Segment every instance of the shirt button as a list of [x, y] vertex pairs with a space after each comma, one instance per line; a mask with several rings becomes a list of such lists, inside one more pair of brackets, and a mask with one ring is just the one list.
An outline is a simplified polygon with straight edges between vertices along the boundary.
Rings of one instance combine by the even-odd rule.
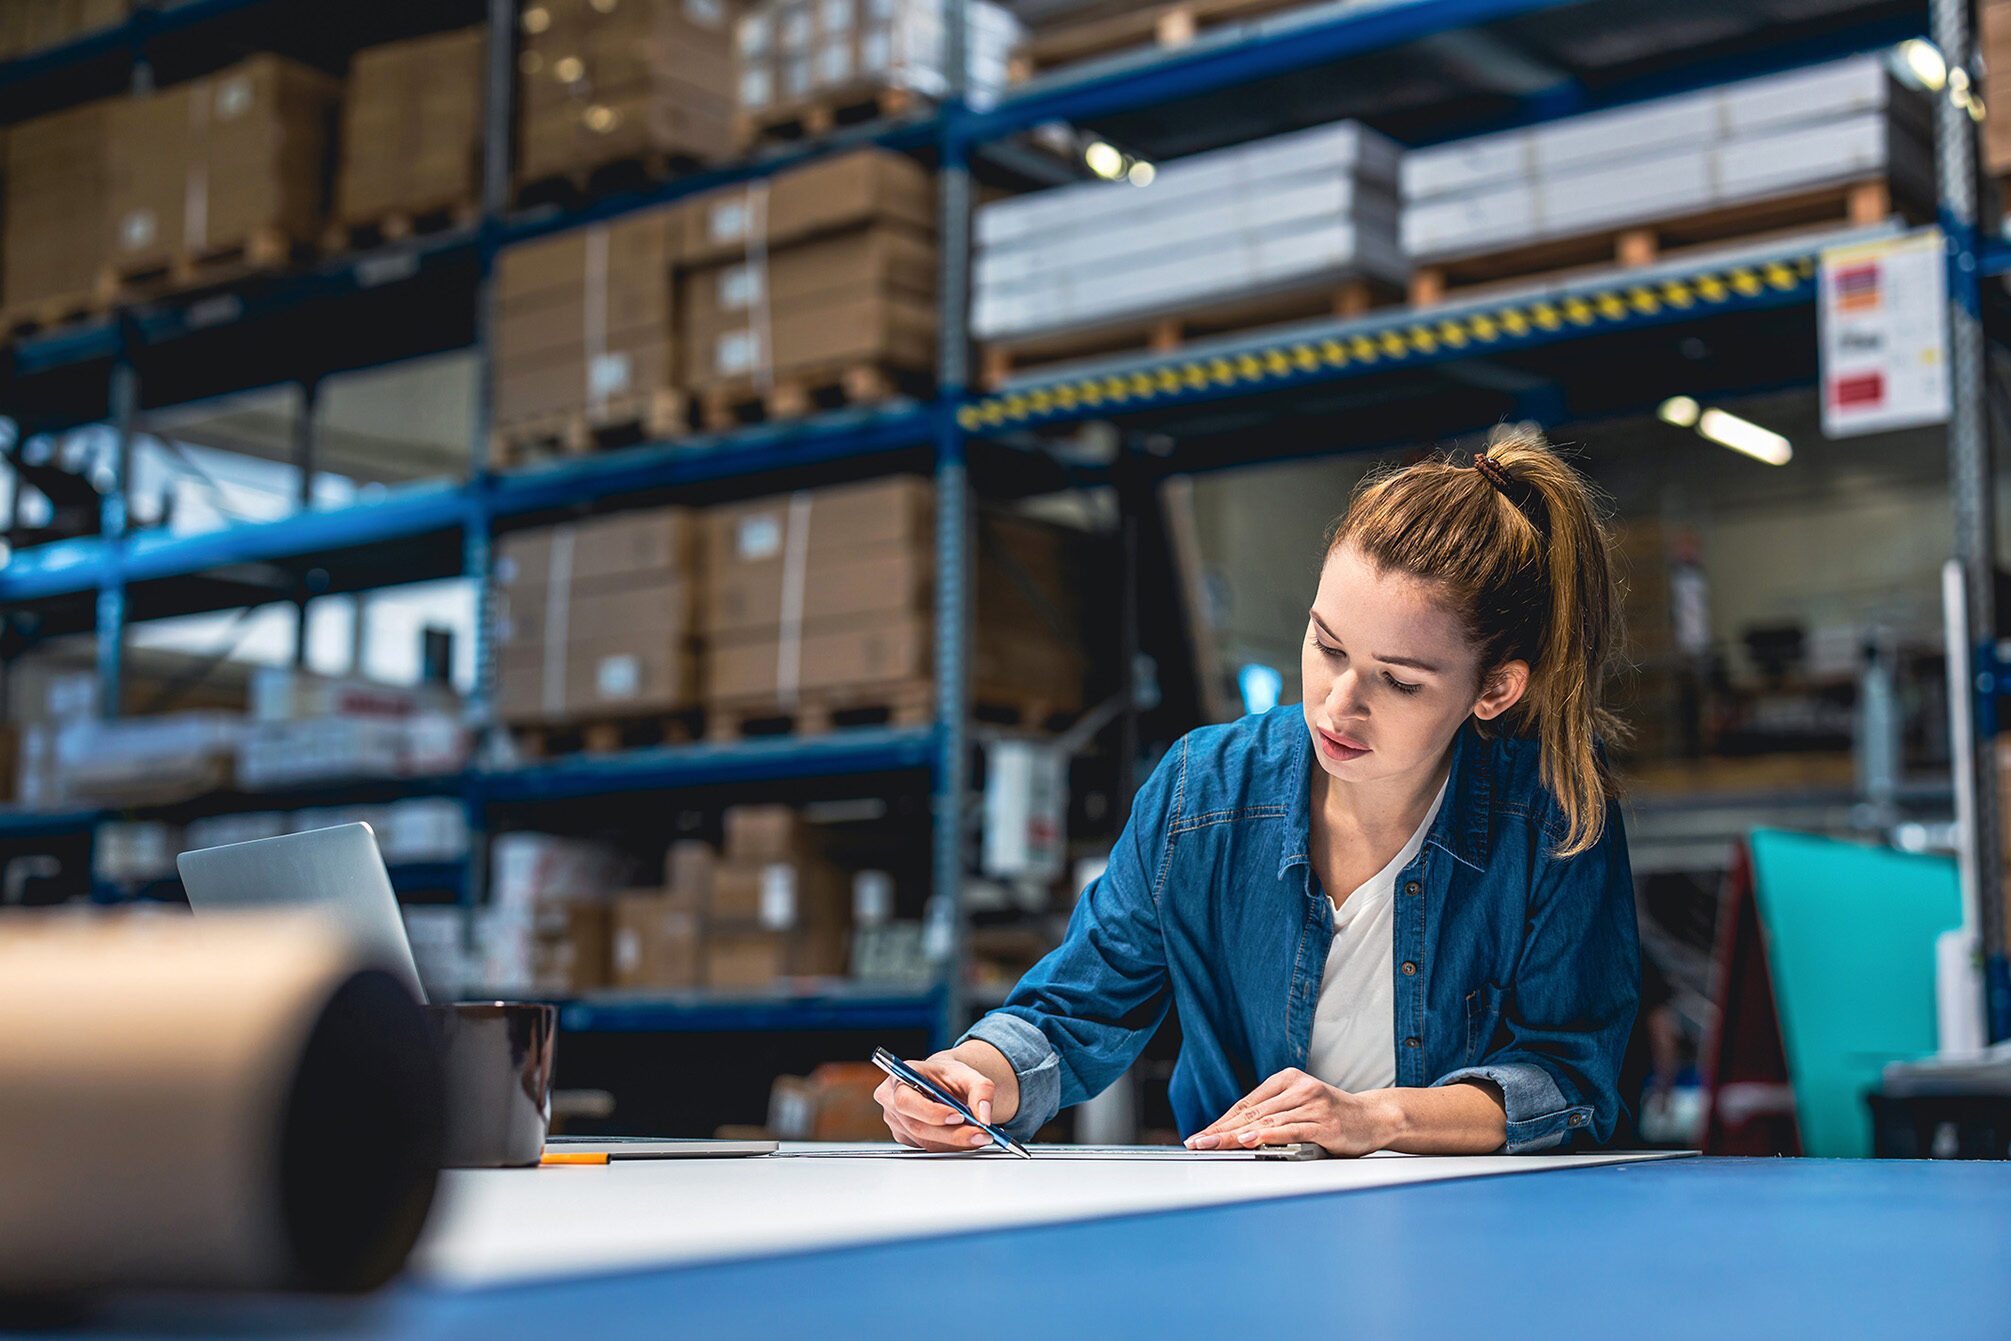
[[1584, 1113], [1572, 1113], [1568, 1119], [1568, 1125], [1572, 1127], [1578, 1127], [1584, 1125], [1585, 1117]]
[[1406, 961], [1401, 966], [1401, 971], [1406, 975], [1414, 975], [1417, 971], [1417, 966], [1414, 962]]
[[1419, 1038], [1415, 1037], [1409, 1037], [1404, 1040], [1406, 1046], [1412, 1048], [1417, 1048], [1421, 1046]]
[[1405, 890], [1406, 895], [1414, 896], [1418, 894], [1420, 888], [1419, 883], [1415, 881], [1406, 883]]

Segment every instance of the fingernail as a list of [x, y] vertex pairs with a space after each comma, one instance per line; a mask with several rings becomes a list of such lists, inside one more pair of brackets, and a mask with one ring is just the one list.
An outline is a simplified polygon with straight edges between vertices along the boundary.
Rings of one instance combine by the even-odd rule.
[[1220, 1142], [1220, 1137], [1216, 1135], [1200, 1135], [1192, 1139], [1191, 1144], [1192, 1148], [1205, 1150], [1216, 1148]]
[[1256, 1131], [1246, 1131], [1239, 1136], [1239, 1140], [1241, 1144], [1248, 1146], [1256, 1143], [1259, 1135]]
[[990, 1101], [981, 1101], [978, 1107], [978, 1115], [981, 1122], [989, 1125], [992, 1121], [992, 1113]]
[[980, 1146], [990, 1143], [991, 1139], [989, 1135], [981, 1130], [971, 1133], [971, 1144], [974, 1146]]

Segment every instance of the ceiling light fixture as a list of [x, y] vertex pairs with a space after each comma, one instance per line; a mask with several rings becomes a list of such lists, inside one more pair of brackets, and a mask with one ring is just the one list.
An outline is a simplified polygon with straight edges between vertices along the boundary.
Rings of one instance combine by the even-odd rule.
[[1114, 180], [1123, 175], [1125, 170], [1125, 162], [1123, 154], [1113, 146], [1104, 141], [1094, 141], [1084, 151], [1084, 161], [1092, 173], [1108, 180]]
[[1690, 428], [1697, 424], [1700, 414], [1700, 408], [1696, 400], [1688, 396], [1679, 395], [1664, 400], [1657, 409], [1658, 418], [1677, 427]]
[[1930, 92], [1938, 92], [1947, 84], [1949, 72], [1947, 64], [1940, 50], [1933, 43], [1916, 37], [1901, 43], [1898, 49], [1898, 55], [1905, 70], [1920, 87]]
[[1716, 409], [1702, 411], [1696, 423], [1698, 433], [1708, 439], [1772, 465], [1783, 465], [1793, 458], [1792, 444], [1787, 438], [1728, 412]]

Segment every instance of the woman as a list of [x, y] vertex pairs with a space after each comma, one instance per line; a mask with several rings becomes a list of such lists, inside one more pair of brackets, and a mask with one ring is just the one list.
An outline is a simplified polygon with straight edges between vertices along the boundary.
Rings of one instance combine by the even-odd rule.
[[[1315, 1141], [1334, 1154], [1527, 1152], [1611, 1136], [1619, 1111], [1615, 1081], [1638, 998], [1639, 960], [1631, 878], [1614, 786], [1600, 740], [1621, 730], [1600, 701], [1619, 616], [1606, 539], [1585, 482], [1529, 428], [1498, 428], [1470, 467], [1434, 460], [1365, 481], [1330, 537], [1302, 653], [1304, 703], [1194, 731], [1174, 746], [1141, 790], [1105, 873], [1082, 894], [1064, 942], [1026, 975], [1007, 1003], [919, 1069], [1019, 1139], [1120, 1077], [1174, 1003], [1184, 1034], [1170, 1095], [1188, 1145], [1198, 1150]], [[989, 1139], [910, 1087], [887, 1083], [877, 1094], [896, 1139], [928, 1150], [973, 1149]]]

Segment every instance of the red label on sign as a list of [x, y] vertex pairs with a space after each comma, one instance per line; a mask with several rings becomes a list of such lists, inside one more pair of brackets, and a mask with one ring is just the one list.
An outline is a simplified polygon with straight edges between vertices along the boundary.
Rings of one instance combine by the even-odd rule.
[[1883, 402], [1885, 398], [1883, 373], [1874, 371], [1837, 379], [1831, 387], [1832, 403], [1839, 408], [1862, 408]]

